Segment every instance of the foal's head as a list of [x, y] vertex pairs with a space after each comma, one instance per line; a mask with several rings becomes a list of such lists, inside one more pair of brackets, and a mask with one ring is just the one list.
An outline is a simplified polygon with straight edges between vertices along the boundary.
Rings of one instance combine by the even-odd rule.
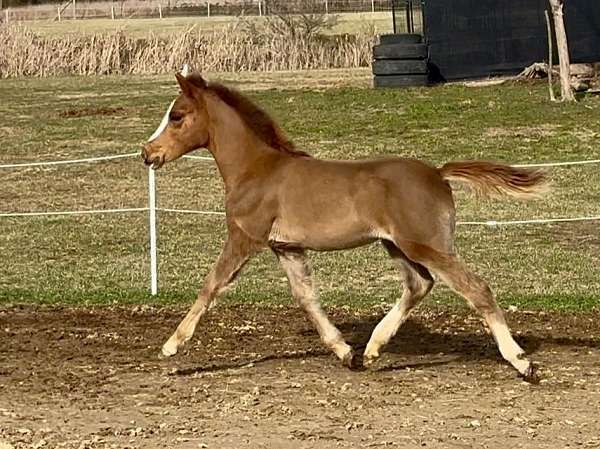
[[[199, 74], [193, 74], [185, 77], [177, 73], [176, 77], [182, 92], [174, 102], [169, 112], [167, 121], [163, 123], [157, 132], [143, 148], [142, 156], [146, 164], [158, 168], [167, 162], [172, 161], [189, 152], [199, 148], [207, 148], [209, 144], [209, 117], [207, 98], [217, 99], [239, 118], [249, 133], [265, 146], [292, 157], [310, 157], [307, 153], [297, 150], [293, 142], [289, 140], [274, 120], [263, 110], [242, 94], [219, 83], [207, 83]], [[228, 126], [221, 126], [221, 131], [231, 138]], [[236, 146], [243, 146], [241, 142], [236, 142]]]
[[181, 89], [181, 93], [174, 102], [168, 114], [168, 119], [157, 136], [144, 145], [142, 151], [142, 157], [146, 165], [151, 165], [155, 168], [160, 168], [164, 163], [172, 161], [196, 149], [206, 147], [209, 141], [208, 122], [208, 114], [203, 94], [207, 87], [207, 83], [200, 75], [194, 74], [187, 77], [176, 73], [177, 80]]

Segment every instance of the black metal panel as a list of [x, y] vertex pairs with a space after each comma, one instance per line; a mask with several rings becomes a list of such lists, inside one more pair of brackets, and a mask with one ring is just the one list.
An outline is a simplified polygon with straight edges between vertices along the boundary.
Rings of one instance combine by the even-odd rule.
[[574, 62], [600, 62], [600, 0], [568, 0], [565, 4], [565, 19], [569, 44], [570, 55]]
[[[425, 33], [429, 49], [430, 61], [434, 72], [439, 72], [441, 79], [455, 79], [512, 73], [517, 73], [533, 62], [539, 62], [547, 59], [547, 35], [544, 11], [550, 7], [546, 0], [430, 0], [425, 2], [424, 11], [426, 27]], [[577, 62], [600, 61], [600, 0], [570, 0], [566, 2], [565, 16], [572, 61]]]

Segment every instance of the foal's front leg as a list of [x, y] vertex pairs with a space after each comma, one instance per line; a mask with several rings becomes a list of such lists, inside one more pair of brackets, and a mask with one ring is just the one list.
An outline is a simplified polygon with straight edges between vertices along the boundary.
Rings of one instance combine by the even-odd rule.
[[239, 233], [231, 233], [216, 263], [207, 277], [202, 288], [199, 292], [197, 299], [186, 316], [181, 322], [174, 333], [162, 347], [162, 354], [167, 357], [175, 355], [180, 347], [191, 338], [200, 319], [211, 306], [211, 304], [217, 297], [234, 279], [253, 253], [253, 244]]
[[292, 295], [307, 313], [312, 322], [316, 327], [321, 339], [327, 347], [329, 347], [344, 364], [351, 368], [356, 368], [362, 365], [357, 359], [353, 350], [344, 340], [340, 332], [330, 321], [322, 309], [317, 296], [316, 289], [313, 282], [309, 265], [303, 251], [275, 251], [282, 267], [286, 273], [290, 284]]

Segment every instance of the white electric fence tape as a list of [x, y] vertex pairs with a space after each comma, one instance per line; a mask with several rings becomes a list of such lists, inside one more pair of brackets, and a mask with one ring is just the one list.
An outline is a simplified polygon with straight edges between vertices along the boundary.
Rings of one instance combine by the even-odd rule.
[[[460, 221], [455, 224], [459, 225], [485, 225], [491, 227], [505, 225], [537, 224], [582, 221], [593, 221], [600, 220], [600, 216], [587, 216], [583, 217], [556, 218], [542, 219], [500, 221], [495, 220], [479, 221]], [[91, 210], [44, 212], [0, 213], [0, 217], [17, 217], [92, 214], [102, 214], [132, 212], [149, 211], [150, 207], [144, 208], [106, 209]], [[27, 163], [8, 164], [0, 165], [0, 169], [5, 168], [19, 168], [62, 165], [66, 164], [89, 163], [132, 157], [139, 157], [139, 153], [129, 153], [127, 154], [90, 158], [69, 160]], [[511, 166], [524, 168], [531, 167], [556, 167], [578, 165], [600, 164], [600, 160], [586, 160], [582, 161], [574, 161], [550, 163], [530, 164], [516, 164]], [[225, 212], [215, 211], [191, 210], [164, 208], [155, 208], [156, 211], [176, 213], [207, 215], [217, 215], [224, 216]], [[209, 161], [215, 161], [210, 157], [206, 157], [189, 155], [185, 155], [184, 158], [192, 160]]]
[[93, 214], [125, 213], [134, 212], [148, 211], [148, 208], [127, 208], [123, 209], [109, 209], [87, 210], [70, 211], [42, 212], [9, 213], [0, 213], [0, 217], [17, 217], [40, 216], [84, 215]]
[[129, 153], [127, 154], [108, 156], [80, 159], [69, 160], [51, 161], [43, 162], [25, 163], [21, 163], [0, 165], [0, 169], [5, 168], [20, 168], [33, 167], [50, 166], [71, 164], [86, 163], [90, 163], [95, 162], [112, 160], [133, 157], [139, 157], [139, 153]]
[[552, 223], [565, 222], [588, 221], [593, 221], [600, 220], [600, 215], [598, 216], [585, 217], [565, 218], [535, 219], [527, 220], [521, 220], [499, 221], [494, 220], [482, 221], [470, 221], [456, 222], [457, 225], [484, 225], [492, 227], [496, 226], [509, 225], [532, 224], [541, 224]]
[[188, 214], [213, 215], [224, 216], [227, 214], [225, 212], [211, 211], [203, 211], [189, 210], [177, 209], [165, 208], [161, 208], [158, 210], [165, 212]]

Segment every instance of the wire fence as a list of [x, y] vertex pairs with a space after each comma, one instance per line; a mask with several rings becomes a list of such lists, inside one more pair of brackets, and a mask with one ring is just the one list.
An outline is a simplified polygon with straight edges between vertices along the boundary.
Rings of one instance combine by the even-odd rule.
[[247, 16], [267, 16], [284, 12], [288, 14], [329, 14], [352, 13], [373, 13], [391, 10], [392, 0], [240, 0], [236, 1], [210, 0], [188, 0], [184, 2], [169, 0], [143, 1], [139, 0], [113, 1], [98, 1], [94, 2], [73, 0], [69, 0], [63, 3], [50, 3], [46, 4], [8, 7], [4, 9], [1, 20], [8, 23], [22, 21], [41, 20], [60, 21], [64, 20], [107, 19], [117, 20], [122, 19], [184, 17]]
[[[226, 216], [224, 211], [178, 209], [166, 207], [158, 207], [156, 201], [156, 193], [155, 170], [148, 169], [148, 206], [136, 208], [54, 211], [38, 211], [0, 212], [0, 218], [39, 217], [86, 215], [119, 214], [147, 212], [149, 217], [150, 277], [150, 290], [152, 295], [158, 294], [157, 243], [157, 212], [165, 213]], [[457, 222], [457, 225], [470, 225], [491, 227], [517, 225], [542, 224], [600, 220], [600, 214], [580, 217], [556, 217], [501, 221], [496, 220], [468, 221]], [[71, 164], [95, 163], [112, 160], [139, 157], [139, 152], [91, 158], [27, 163], [16, 163], [0, 165], [0, 169], [11, 169], [53, 167]], [[568, 166], [600, 164], [600, 160], [584, 160], [580, 161], [525, 164], [513, 165], [517, 167], [561, 167]], [[184, 158], [206, 162], [214, 161], [212, 158], [188, 155]]]

